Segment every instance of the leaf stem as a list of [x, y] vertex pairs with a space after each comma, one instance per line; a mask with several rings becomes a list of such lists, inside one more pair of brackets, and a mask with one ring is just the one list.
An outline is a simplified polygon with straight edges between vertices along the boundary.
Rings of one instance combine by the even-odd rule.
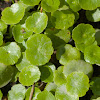
[[42, 6], [40, 9], [40, 10], [42, 14]]
[[29, 100], [32, 100], [32, 98], [34, 91], [34, 87], [35, 87], [33, 83], [32, 88], [30, 94]]
[[16, 3], [19, 1], [15, 0], [15, 4]]

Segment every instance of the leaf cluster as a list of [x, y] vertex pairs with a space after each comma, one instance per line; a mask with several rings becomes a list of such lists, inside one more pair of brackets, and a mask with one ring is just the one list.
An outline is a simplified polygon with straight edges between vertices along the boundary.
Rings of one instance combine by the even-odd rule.
[[[100, 0], [86, 0], [88, 1], [82, 0], [18, 0], [18, 2], [14, 3], [9, 7], [7, 7], [1, 12], [0, 25], [0, 100], [3, 98], [4, 92], [1, 90], [10, 83], [15, 85], [11, 85], [11, 88], [6, 95], [9, 100], [29, 100], [31, 97], [31, 100], [78, 100], [82, 97], [84, 97], [89, 90], [92, 90], [93, 95], [91, 96], [91, 100], [100, 100], [100, 74], [95, 77], [96, 71], [94, 71], [95, 67], [99, 68], [100, 64], [100, 29], [96, 29], [93, 25], [87, 22], [100, 22]], [[85, 11], [86, 13], [87, 23], [81, 23], [82, 18], [79, 16], [81, 11]]]

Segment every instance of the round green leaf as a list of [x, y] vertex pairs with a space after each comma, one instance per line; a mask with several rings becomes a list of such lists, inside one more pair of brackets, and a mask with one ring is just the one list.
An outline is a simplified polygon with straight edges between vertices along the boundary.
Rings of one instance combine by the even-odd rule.
[[63, 72], [66, 77], [70, 74], [75, 71], [79, 72], [83, 72], [84, 74], [88, 75], [88, 76], [90, 79], [93, 73], [93, 69], [92, 65], [88, 63], [83, 60], [72, 60], [68, 62], [64, 67]]
[[100, 77], [94, 77], [91, 81], [90, 85], [92, 82], [92, 86], [91, 84], [90, 88], [92, 91], [94, 95], [96, 95], [100, 96]]
[[67, 2], [72, 10], [76, 12], [80, 10], [81, 8], [79, 4], [79, 0], [67, 0]]
[[68, 94], [67, 90], [66, 89], [66, 85], [62, 84], [64, 85], [62, 85], [58, 87], [57, 88], [55, 94], [56, 100], [79, 100], [79, 97], [76, 95], [72, 95]]
[[7, 43], [5, 44], [7, 45], [0, 47], [0, 57], [1, 55], [0, 59], [0, 63], [4, 63], [6, 65], [13, 65], [17, 62], [21, 55], [20, 48], [15, 42], [11, 42]]
[[41, 73], [40, 72], [38, 67], [36, 66], [30, 65], [30, 66], [23, 68], [19, 75], [19, 79], [20, 83], [26, 86], [30, 86], [31, 85], [35, 82], [37, 82], [40, 78]]
[[41, 81], [46, 82], [53, 82], [53, 76], [54, 78], [53, 73], [55, 69], [55, 66], [53, 64], [47, 63], [47, 64], [39, 67], [41, 74], [41, 78], [40, 76], [41, 80]]
[[81, 23], [83, 24], [80, 24], [73, 29], [72, 33], [72, 37], [75, 42], [79, 44], [83, 43], [88, 45], [89, 44], [93, 43], [94, 42], [94, 38], [93, 40], [95, 34], [95, 30], [92, 25], [88, 24]]
[[52, 19], [51, 20], [53, 24], [55, 27], [55, 28], [60, 29], [64, 29], [62, 30], [67, 29], [70, 27], [74, 24], [75, 17], [73, 13], [69, 10], [64, 10], [66, 11], [56, 11], [51, 14], [52, 18], [51, 16]]
[[[37, 99], [37, 95], [42, 91], [38, 88], [36, 86], [34, 89], [33, 95], [33, 99], [31, 100], [36, 100]], [[29, 87], [26, 92], [25, 100], [29, 100], [30, 96], [30, 94], [32, 87]]]
[[59, 66], [57, 70], [55, 70], [54, 75], [54, 83], [59, 86], [66, 83], [66, 78], [63, 73], [63, 70], [64, 66], [60, 66], [60, 68]]
[[99, 5], [100, 7], [100, 0], [86, 0], [88, 1], [83, 0], [79, 0], [79, 3], [82, 9], [87, 10], [93, 10], [97, 8]]
[[29, 61], [26, 59], [25, 52], [22, 52], [22, 55], [16, 64], [16, 68], [17, 67], [19, 71], [23, 71], [21, 70], [25, 67], [29, 67], [27, 66], [31, 65]]
[[100, 64], [100, 47], [96, 45], [91, 45], [89, 46], [85, 49], [84, 56], [85, 61], [90, 63], [93, 64]]
[[41, 5], [41, 6], [45, 11], [49, 12], [53, 12], [57, 10], [59, 8], [60, 2], [59, 0], [42, 0]]
[[70, 31], [69, 30], [65, 30], [51, 29], [47, 29], [45, 32], [45, 33], [51, 40], [53, 44], [53, 47], [56, 49], [63, 44], [64, 44], [68, 43], [71, 37]]
[[17, 85], [14, 85], [8, 93], [8, 100], [24, 100], [25, 96], [26, 89], [25, 88], [25, 87], [20, 84], [15, 84]]
[[76, 60], [80, 59], [80, 53], [78, 49], [74, 47], [71, 46], [73, 45], [67, 44], [64, 46], [60, 46], [57, 50], [56, 56], [60, 63], [64, 65], [66, 65], [66, 63], [70, 60], [76, 59]]
[[78, 95], [80, 97], [84, 96], [89, 89], [89, 79], [87, 75], [86, 75], [82, 72], [73, 72], [67, 76], [67, 79], [66, 88], [69, 94], [74, 95]]
[[6, 26], [5, 22], [3, 22], [0, 18], [0, 30], [1, 32], [5, 32], [7, 29], [7, 24]]
[[46, 28], [48, 20], [48, 18], [46, 14], [42, 12], [43, 13], [39, 12], [35, 12], [37, 13], [33, 13], [31, 17], [30, 15], [26, 20], [26, 27], [27, 29], [32, 31], [36, 33], [40, 33]]
[[1, 63], [0, 64], [0, 88], [8, 84], [11, 80], [13, 76], [14, 72], [12, 66], [7, 66]]
[[32, 6], [38, 5], [41, 0], [21, 0], [24, 4]]
[[99, 22], [100, 20], [100, 8], [97, 8], [97, 9], [90, 11], [86, 11], [86, 16], [89, 21], [94, 22]]
[[53, 49], [51, 40], [45, 35], [43, 34], [35, 34], [29, 38], [26, 43], [27, 45], [26, 53], [26, 57], [30, 62], [31, 64], [36, 65], [43, 65], [47, 63], [47, 61], [48, 63], [50, 59], [52, 54], [53, 54]]
[[0, 47], [3, 43], [3, 35], [1, 31], [0, 34]]
[[9, 24], [16, 24], [17, 23], [23, 18], [25, 10], [22, 4], [18, 3], [13, 3], [15, 4], [11, 5], [11, 7], [8, 7], [3, 10], [2, 13], [1, 19], [6, 23]]
[[46, 90], [42, 91], [42, 92], [38, 94], [37, 99], [38, 100], [56, 100], [54, 96], [51, 92], [49, 92]]

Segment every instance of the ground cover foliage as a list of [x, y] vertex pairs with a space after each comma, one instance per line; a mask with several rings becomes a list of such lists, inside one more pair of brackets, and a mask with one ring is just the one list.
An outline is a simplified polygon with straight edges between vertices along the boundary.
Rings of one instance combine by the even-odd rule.
[[100, 1], [98, 0], [50, 0], [2, 0], [0, 3], [0, 12], [1, 10], [0, 19], [0, 100], [59, 100], [100, 100], [100, 67], [99, 69], [100, 63], [100, 27]]

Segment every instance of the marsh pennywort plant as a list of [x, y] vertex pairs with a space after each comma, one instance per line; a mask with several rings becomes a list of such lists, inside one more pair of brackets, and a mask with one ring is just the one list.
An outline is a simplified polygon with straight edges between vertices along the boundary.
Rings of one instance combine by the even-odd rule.
[[[96, 22], [100, 21], [99, 13], [100, 1], [98, 0], [86, 0], [88, 1], [82, 0], [18, 0], [17, 3], [13, 3], [10, 7], [6, 7], [1, 13], [0, 26], [0, 100], [5, 95], [7, 96], [8, 100], [78, 100], [84, 96], [85, 96], [87, 92], [91, 92], [88, 90], [91, 89], [93, 93], [89, 97], [93, 100], [94, 97], [98, 99], [100, 95], [100, 84], [99, 84], [100, 79], [98, 75], [94, 78], [96, 71], [95, 71], [93, 76], [94, 66], [99, 68], [100, 64], [100, 33], [99, 29], [95, 29], [94, 26], [88, 21]], [[87, 23], [82, 23], [79, 21], [83, 19], [79, 16], [80, 12], [86, 10]], [[14, 85], [10, 85], [12, 89], [7, 91], [5, 90], [8, 94], [4, 94], [3, 88], [6, 88], [7, 84], [8, 85], [14, 83]]]

